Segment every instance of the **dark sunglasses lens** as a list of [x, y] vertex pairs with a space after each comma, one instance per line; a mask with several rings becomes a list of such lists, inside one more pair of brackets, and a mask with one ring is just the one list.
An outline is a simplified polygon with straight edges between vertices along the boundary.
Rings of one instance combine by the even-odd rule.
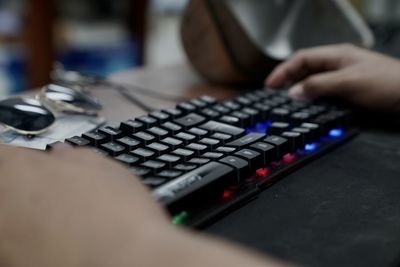
[[42, 131], [46, 129], [54, 123], [55, 119], [54, 114], [45, 107], [38, 101], [34, 99], [22, 98], [11, 98], [4, 100], [0, 101], [0, 123], [2, 123], [17, 130], [19, 130], [28, 133], [33, 133]]
[[88, 94], [86, 94], [78, 90], [73, 89], [59, 85], [51, 84], [45, 88], [44, 92], [46, 99], [56, 102], [62, 102], [85, 111], [99, 111], [102, 107], [99, 101], [94, 97]]

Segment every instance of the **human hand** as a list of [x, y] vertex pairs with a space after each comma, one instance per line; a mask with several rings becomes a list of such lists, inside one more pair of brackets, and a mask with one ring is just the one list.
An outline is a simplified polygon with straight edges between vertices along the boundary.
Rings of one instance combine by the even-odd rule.
[[88, 150], [73, 149], [65, 146], [56, 148], [46, 153], [0, 145], [0, 265], [5, 267], [9, 266], [20, 267], [65, 267], [110, 266], [117, 267], [146, 266], [150, 267], [163, 266], [185, 267], [216, 266], [234, 266], [274, 267], [287, 265], [217, 240], [190, 232], [174, 226], [170, 223], [161, 207], [152, 198], [148, 191], [131, 172], [112, 161], [99, 156]]
[[352, 45], [342, 44], [301, 50], [288, 60], [277, 67], [269, 76], [266, 81], [266, 85], [273, 88], [277, 87], [281, 87], [288, 83], [293, 83], [294, 85], [289, 91], [289, 95], [295, 98], [304, 98], [337, 97], [363, 108], [378, 111], [400, 112], [400, 61], [380, 54], [356, 47]]

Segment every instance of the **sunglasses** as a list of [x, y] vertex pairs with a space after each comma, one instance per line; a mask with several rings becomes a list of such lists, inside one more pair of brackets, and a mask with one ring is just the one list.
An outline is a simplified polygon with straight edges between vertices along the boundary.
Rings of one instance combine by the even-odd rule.
[[6, 129], [25, 135], [37, 135], [47, 131], [54, 123], [58, 114], [63, 113], [79, 114], [96, 115], [102, 107], [98, 99], [87, 92], [78, 88], [72, 88], [56, 84], [51, 84], [44, 87], [35, 98], [19, 97], [12, 97], [0, 101], [0, 124], [4, 125]]

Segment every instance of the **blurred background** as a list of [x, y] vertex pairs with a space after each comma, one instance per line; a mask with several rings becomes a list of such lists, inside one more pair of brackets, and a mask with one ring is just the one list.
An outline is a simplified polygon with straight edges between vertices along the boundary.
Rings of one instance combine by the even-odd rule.
[[[180, 16], [188, 0], [0, 0], [0, 97], [43, 85], [49, 82], [49, 73], [55, 62], [62, 64], [65, 68], [90, 73], [105, 75], [115, 72], [142, 66], [154, 67], [182, 62], [185, 58], [179, 40], [179, 30]], [[377, 38], [376, 50], [400, 57], [400, 0], [352, 0], [352, 2], [369, 23]]]

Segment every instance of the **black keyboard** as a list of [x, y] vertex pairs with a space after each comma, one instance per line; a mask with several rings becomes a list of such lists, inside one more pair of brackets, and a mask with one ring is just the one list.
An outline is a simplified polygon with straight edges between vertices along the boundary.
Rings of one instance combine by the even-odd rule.
[[92, 146], [99, 153], [112, 158], [131, 168], [132, 172], [138, 175], [146, 186], [150, 187], [155, 198], [163, 204], [171, 212], [173, 224], [183, 223], [199, 227], [211, 222], [232, 209], [254, 198], [264, 189], [303, 165], [353, 137], [358, 132], [349, 126], [350, 111], [323, 103], [298, 101], [288, 98], [285, 93], [271, 90], [257, 90], [219, 103], [214, 97], [205, 96], [179, 104], [174, 108], [155, 111], [147, 115], [122, 122], [118, 127], [104, 126], [96, 130], [65, 140], [75, 146]]

